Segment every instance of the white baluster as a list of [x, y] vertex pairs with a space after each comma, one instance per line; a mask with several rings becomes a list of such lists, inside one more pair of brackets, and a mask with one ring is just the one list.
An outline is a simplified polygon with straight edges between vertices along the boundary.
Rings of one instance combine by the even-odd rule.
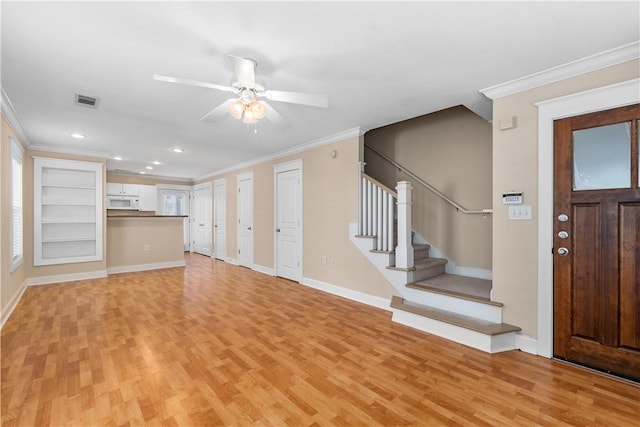
[[414, 255], [411, 240], [412, 225], [411, 216], [411, 193], [412, 187], [410, 182], [404, 181], [400, 181], [396, 187], [398, 198], [398, 244], [396, 248], [396, 267], [403, 268], [410, 268], [414, 267]]
[[367, 180], [367, 225], [366, 234], [371, 236], [372, 232], [372, 184], [371, 182]]
[[376, 239], [374, 242], [374, 249], [378, 249], [377, 242], [377, 215], [378, 209], [377, 211], [378, 195], [378, 187], [374, 183], [372, 190], [372, 228], [372, 235], [376, 235]]
[[388, 245], [388, 223], [387, 219], [388, 211], [387, 207], [389, 194], [385, 191], [383, 194], [381, 206], [382, 210], [382, 222], [381, 220], [382, 228], [382, 243], [381, 249], [387, 251]]
[[382, 243], [383, 235], [383, 226], [382, 228], [383, 220], [382, 216], [383, 194], [384, 194], [382, 188], [378, 186], [377, 189], [377, 204], [376, 208], [377, 212], [377, 238], [376, 247], [379, 251], [383, 249]]
[[387, 208], [388, 210], [387, 218], [388, 224], [388, 243], [386, 251], [393, 251], [395, 242], [394, 241], [394, 219], [395, 199], [390, 193], [388, 196]]

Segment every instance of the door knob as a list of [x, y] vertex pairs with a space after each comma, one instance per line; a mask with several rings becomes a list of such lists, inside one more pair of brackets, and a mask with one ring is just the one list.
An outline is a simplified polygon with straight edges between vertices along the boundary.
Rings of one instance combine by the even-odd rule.
[[280, 232], [281, 231], [278, 227], [276, 230], [276, 232]]
[[559, 238], [564, 239], [568, 238], [568, 232], [564, 231], [559, 231], [557, 235], [558, 235]]
[[569, 251], [566, 247], [562, 247], [558, 248], [558, 254], [562, 256], [564, 256], [568, 255]]
[[250, 226], [246, 228], [248, 229], [246, 230], [252, 230], [252, 227]]

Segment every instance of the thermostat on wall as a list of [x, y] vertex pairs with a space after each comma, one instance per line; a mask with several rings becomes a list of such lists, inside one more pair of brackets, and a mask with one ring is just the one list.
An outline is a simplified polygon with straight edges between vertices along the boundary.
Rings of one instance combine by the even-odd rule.
[[523, 202], [523, 193], [521, 192], [511, 192], [507, 193], [503, 193], [502, 197], [503, 199], [503, 204], [507, 205], [522, 204]]

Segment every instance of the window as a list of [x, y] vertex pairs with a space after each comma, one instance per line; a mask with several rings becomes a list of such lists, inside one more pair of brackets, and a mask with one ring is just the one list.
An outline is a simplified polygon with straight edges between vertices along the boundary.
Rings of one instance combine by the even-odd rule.
[[14, 139], [10, 137], [11, 146], [10, 187], [10, 201], [11, 205], [10, 218], [10, 250], [11, 262], [10, 271], [13, 272], [22, 264], [23, 258], [23, 165], [24, 151], [21, 145]]

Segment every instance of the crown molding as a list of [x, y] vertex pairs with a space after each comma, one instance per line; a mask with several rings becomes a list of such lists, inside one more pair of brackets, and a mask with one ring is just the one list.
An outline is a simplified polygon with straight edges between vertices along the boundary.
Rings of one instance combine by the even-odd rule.
[[589, 56], [584, 58], [551, 68], [516, 79], [480, 90], [479, 92], [493, 100], [537, 87], [549, 84], [575, 76], [632, 60], [640, 58], [640, 41], [636, 41], [631, 43]]
[[194, 180], [190, 178], [178, 177], [168, 176], [153, 174], [141, 174], [133, 172], [120, 171], [107, 169], [107, 174], [113, 176], [119, 176], [134, 177], [144, 179], [154, 179], [168, 181], [183, 182], [188, 183], [192, 183]]
[[363, 136], [369, 129], [358, 127], [347, 130], [315, 140], [301, 144], [261, 157], [241, 163], [209, 173], [192, 181], [198, 181], [220, 175], [240, 169], [299, 153], [348, 139]]
[[30, 142], [27, 137], [26, 132], [22, 124], [16, 111], [8, 96], [4, 90], [0, 88], [1, 96], [1, 110], [2, 114], [5, 118], [24, 146], [29, 146]]
[[101, 158], [107, 159], [111, 157], [111, 153], [109, 152], [89, 150], [73, 148], [56, 146], [42, 145], [33, 144], [28, 146], [28, 149], [32, 151], [41, 151], [57, 153], [83, 156]]

